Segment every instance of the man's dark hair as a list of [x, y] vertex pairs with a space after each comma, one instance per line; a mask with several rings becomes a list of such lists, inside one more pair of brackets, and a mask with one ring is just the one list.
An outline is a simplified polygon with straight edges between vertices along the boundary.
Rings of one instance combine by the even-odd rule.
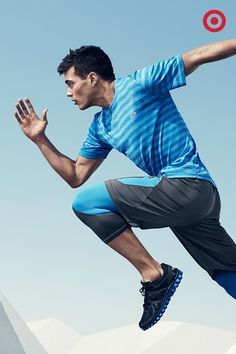
[[74, 67], [76, 74], [82, 78], [86, 78], [91, 71], [95, 72], [101, 76], [101, 78], [107, 81], [111, 81], [115, 80], [115, 77], [111, 61], [107, 54], [99, 47], [91, 45], [89, 46], [82, 46], [78, 49], [74, 50], [70, 49], [69, 54], [64, 58], [60, 64], [57, 69], [58, 73], [61, 75], [65, 73], [72, 67]]

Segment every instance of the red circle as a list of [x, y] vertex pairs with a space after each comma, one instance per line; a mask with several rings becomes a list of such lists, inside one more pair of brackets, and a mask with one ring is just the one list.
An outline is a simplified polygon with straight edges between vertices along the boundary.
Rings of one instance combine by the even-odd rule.
[[[217, 32], [222, 31], [226, 24], [226, 18], [224, 14], [221, 11], [217, 10], [210, 10], [204, 15], [203, 20], [203, 24], [206, 29], [211, 32]], [[214, 27], [214, 28], [210, 26], [209, 25], [207, 21], [208, 21], [209, 16], [211, 16], [212, 15], [218, 15], [221, 19], [222, 22], [221, 23], [218, 27]], [[217, 24], [219, 22], [217, 18], [215, 17], [213, 17], [210, 21], [213, 25]], [[212, 21], [213, 19], [214, 23]], [[214, 21], [217, 20], [217, 22]]]
[[212, 17], [210, 20], [210, 21], [212, 24], [213, 25], [217, 25], [219, 21], [217, 17]]

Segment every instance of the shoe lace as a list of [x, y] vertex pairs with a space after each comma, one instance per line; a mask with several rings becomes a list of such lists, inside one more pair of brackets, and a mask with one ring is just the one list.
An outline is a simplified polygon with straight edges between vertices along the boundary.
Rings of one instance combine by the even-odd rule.
[[143, 297], [144, 295], [144, 303], [143, 305], [144, 309], [148, 307], [151, 301], [149, 296], [150, 294], [149, 287], [147, 285], [143, 285], [139, 290], [139, 291], [142, 295]]

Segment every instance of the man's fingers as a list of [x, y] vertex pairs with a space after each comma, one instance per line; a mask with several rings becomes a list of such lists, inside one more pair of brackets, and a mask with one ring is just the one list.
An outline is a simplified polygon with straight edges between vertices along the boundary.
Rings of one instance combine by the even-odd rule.
[[28, 99], [30, 98], [25, 98], [25, 102], [27, 103], [30, 113], [32, 113], [36, 114], [34, 110], [33, 105], [32, 105], [30, 100]]
[[[30, 100], [26, 96], [25, 101], [25, 102], [21, 99], [18, 100], [15, 106], [16, 106], [18, 112], [14, 112], [18, 114], [16, 115], [15, 113], [15, 116], [20, 124], [20, 122], [22, 123], [26, 122], [31, 123], [31, 119], [39, 119], [36, 114]], [[42, 115], [42, 121], [43, 121], [47, 122], [47, 113], [48, 109], [47, 108], [43, 110]]]
[[47, 121], [47, 113], [48, 109], [47, 108], [43, 110], [42, 113], [42, 121]]
[[26, 119], [24, 112], [23, 112], [19, 103], [18, 101], [16, 104], [17, 105], [15, 105], [21, 118], [22, 119]]
[[18, 102], [20, 103], [22, 111], [23, 111], [25, 115], [29, 115], [28, 109], [27, 109], [23, 100], [21, 99], [19, 99]]
[[14, 114], [16, 118], [20, 125], [22, 125], [22, 119], [21, 121], [20, 117], [17, 112], [14, 112]]

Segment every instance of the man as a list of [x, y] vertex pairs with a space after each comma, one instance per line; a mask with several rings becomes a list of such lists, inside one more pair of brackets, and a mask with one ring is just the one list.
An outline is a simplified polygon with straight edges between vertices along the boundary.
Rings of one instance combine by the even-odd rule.
[[170, 227], [182, 244], [203, 269], [234, 298], [236, 298], [236, 245], [220, 224], [220, 198], [216, 185], [197, 152], [196, 145], [173, 101], [169, 91], [186, 84], [186, 77], [202, 64], [226, 58], [236, 54], [236, 40], [227, 40], [198, 48], [136, 71], [125, 77], [116, 79], [110, 59], [98, 46], [83, 46], [75, 50], [71, 50], [58, 67], [58, 72], [64, 75], [68, 88], [67, 95], [82, 111], [95, 105], [103, 108], [95, 115], [77, 160], [75, 161], [63, 155], [54, 147], [45, 134], [47, 123], [47, 108], [42, 113], [42, 119], [38, 118], [29, 99], [17, 101], [15, 116], [26, 136], [36, 144], [54, 170], [73, 188], [81, 187], [101, 164], [113, 148], [123, 153], [148, 175], [141, 177], [129, 177], [109, 180], [80, 190], [73, 202], [73, 210], [78, 217], [100, 237], [102, 241], [118, 252], [134, 265], [143, 278], [141, 292], [144, 297], [143, 314], [139, 325], [144, 331], [157, 322], [163, 314], [182, 277], [182, 271], [167, 264], [160, 263], [151, 256], [139, 241], [133, 232], [132, 227], [144, 229]]

